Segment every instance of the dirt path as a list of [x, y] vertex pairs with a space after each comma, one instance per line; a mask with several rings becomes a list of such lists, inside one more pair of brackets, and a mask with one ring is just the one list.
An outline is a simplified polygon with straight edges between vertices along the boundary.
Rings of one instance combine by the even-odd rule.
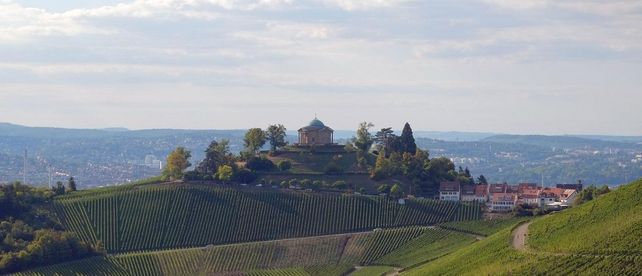
[[526, 240], [528, 233], [528, 228], [530, 224], [530, 222], [526, 223], [524, 223], [520, 225], [514, 230], [512, 244], [514, 248], [521, 251], [525, 251], [526, 249]]

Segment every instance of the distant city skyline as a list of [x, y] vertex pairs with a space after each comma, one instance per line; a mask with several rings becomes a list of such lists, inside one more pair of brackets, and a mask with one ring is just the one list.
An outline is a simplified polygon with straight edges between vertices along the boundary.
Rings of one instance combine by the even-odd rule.
[[454, 131], [557, 135], [569, 134], [642, 135], [642, 3], [635, 1], [472, 0], [468, 1], [346, 0], [297, 1], [289, 0], [169, 0], [156, 1], [78, 0], [0, 0], [0, 122], [43, 127], [90, 128], [124, 127], [131, 129], [171, 128], [192, 129], [242, 129], [282, 123], [291, 131], [308, 123], [316, 115], [335, 130], [354, 130], [362, 120], [399, 130], [409, 121], [414, 130]]

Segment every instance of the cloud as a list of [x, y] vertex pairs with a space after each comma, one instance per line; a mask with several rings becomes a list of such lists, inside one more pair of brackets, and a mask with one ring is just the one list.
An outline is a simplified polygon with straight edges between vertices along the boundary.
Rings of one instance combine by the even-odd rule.
[[363, 10], [373, 9], [378, 8], [384, 8], [396, 6], [405, 2], [411, 2], [408, 0], [325, 0], [324, 2], [328, 5], [332, 6], [336, 6], [348, 11]]
[[101, 18], [114, 17], [165, 19], [185, 18], [203, 20], [214, 20], [220, 17], [222, 10], [229, 10], [250, 11], [263, 8], [268, 9], [289, 6], [293, 0], [137, 0], [132, 2], [87, 9], [74, 9], [59, 13], [49, 12], [44, 9], [25, 7], [19, 4], [11, 2], [0, 2], [0, 42], [18, 42], [38, 37], [59, 35], [60, 36], [74, 36], [84, 34], [109, 34], [115, 31], [111, 29], [99, 28], [92, 24], [92, 20]]

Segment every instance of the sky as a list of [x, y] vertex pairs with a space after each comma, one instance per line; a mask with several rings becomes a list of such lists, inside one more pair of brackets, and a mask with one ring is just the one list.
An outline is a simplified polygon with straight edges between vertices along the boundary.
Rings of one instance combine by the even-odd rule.
[[303, 126], [316, 116], [335, 129], [355, 129], [361, 121], [371, 121], [379, 128], [391, 126], [399, 130], [408, 121], [415, 130], [497, 132], [523, 134], [581, 134], [642, 135], [642, 1], [614, 0], [454, 0], [450, 1], [372, 0], [138, 0], [134, 1], [100, 0], [0, 0], [0, 121], [35, 126], [83, 128], [124, 127], [135, 129], [158, 128], [238, 129], [281, 123], [291, 130]]

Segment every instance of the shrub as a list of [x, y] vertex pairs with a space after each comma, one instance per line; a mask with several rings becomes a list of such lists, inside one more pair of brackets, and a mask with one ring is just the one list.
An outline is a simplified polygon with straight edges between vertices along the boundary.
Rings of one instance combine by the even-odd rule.
[[342, 167], [333, 162], [331, 162], [327, 164], [324, 169], [325, 174], [341, 174], [344, 172]]
[[274, 169], [275, 167], [274, 163], [268, 159], [264, 157], [253, 157], [249, 158], [245, 165], [247, 169], [249, 169], [253, 171], [269, 171]]
[[347, 185], [345, 181], [344, 181], [338, 180], [340, 181], [337, 181], [332, 184], [332, 188], [337, 189], [346, 189], [347, 187]]
[[207, 180], [206, 177], [208, 176], [212, 177], [209, 175], [204, 173], [200, 173], [196, 171], [189, 171], [185, 173], [184, 172], [182, 179], [185, 181], [190, 181]]
[[235, 176], [237, 181], [243, 183], [251, 183], [255, 181], [257, 177], [256, 174], [249, 170], [245, 169], [238, 171]]
[[290, 185], [289, 184], [288, 182], [284, 180], [285, 181], [281, 181], [280, 183], [280, 187], [285, 188], [286, 188]]
[[304, 188], [311, 188], [312, 182], [310, 179], [304, 179], [300, 181], [300, 185]]
[[299, 184], [299, 183], [297, 179], [293, 179], [289, 180], [288, 184], [291, 186], [295, 186]]
[[384, 184], [378, 186], [377, 191], [380, 193], [390, 193], [391, 188], [390, 185]]
[[292, 167], [292, 163], [290, 161], [286, 160], [282, 160], [277, 163], [278, 170], [279, 169], [281, 171], [287, 171]]

